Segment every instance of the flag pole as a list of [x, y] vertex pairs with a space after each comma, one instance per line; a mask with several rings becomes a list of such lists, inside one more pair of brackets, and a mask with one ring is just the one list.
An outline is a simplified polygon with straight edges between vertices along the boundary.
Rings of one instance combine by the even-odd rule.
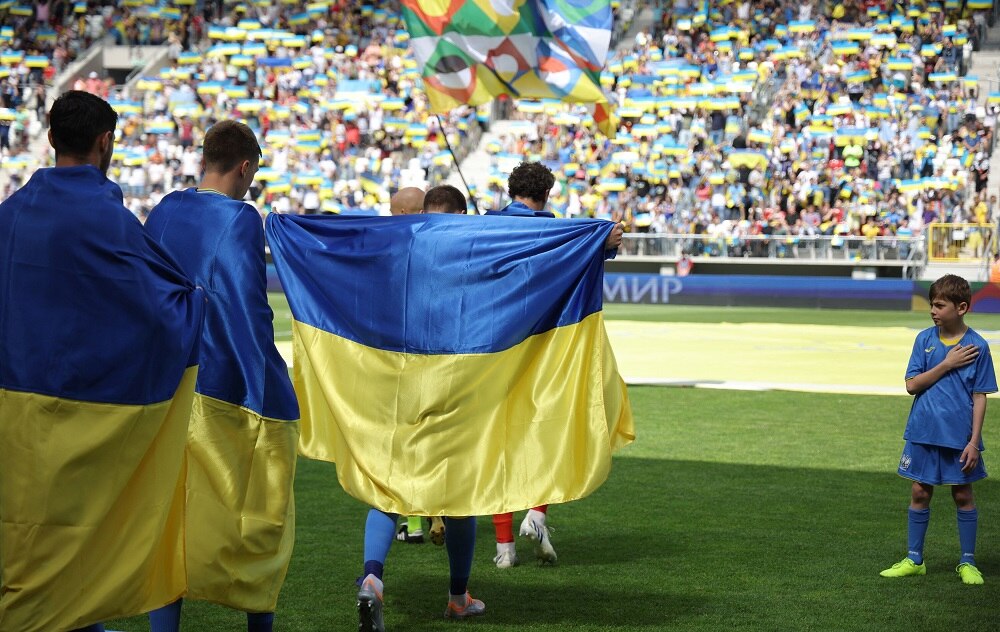
[[460, 167], [459, 161], [448, 139], [444, 124], [439, 114], [435, 113], [441, 130], [441, 134], [445, 142], [446, 146], [452, 157], [457, 171], [467, 191], [473, 206], [475, 213], [479, 215], [479, 209], [476, 199], [463, 174]]

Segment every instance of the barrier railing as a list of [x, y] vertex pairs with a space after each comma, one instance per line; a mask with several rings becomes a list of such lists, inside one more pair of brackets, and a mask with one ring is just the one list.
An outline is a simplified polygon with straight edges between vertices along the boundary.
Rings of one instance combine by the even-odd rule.
[[995, 236], [996, 226], [992, 224], [962, 223], [933, 223], [926, 226], [927, 240], [928, 262], [947, 262], [980, 261], [988, 253]]
[[621, 250], [622, 256], [636, 256], [678, 258], [683, 256], [739, 259], [752, 258], [792, 259], [818, 261], [856, 261], [914, 263], [922, 262], [924, 253], [923, 239], [919, 237], [898, 236], [867, 238], [859, 236], [756, 235], [740, 236], [716, 236], [705, 234], [625, 234]]

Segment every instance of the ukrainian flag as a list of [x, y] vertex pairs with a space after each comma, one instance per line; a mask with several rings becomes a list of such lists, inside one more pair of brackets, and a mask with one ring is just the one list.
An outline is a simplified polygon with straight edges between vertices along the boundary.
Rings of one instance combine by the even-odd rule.
[[733, 168], [737, 168], [745, 166], [752, 169], [757, 168], [764, 169], [768, 164], [768, 159], [766, 154], [760, 151], [748, 150], [732, 150], [727, 155], [727, 159], [729, 163]]
[[[74, 629], [103, 620], [143, 613], [176, 600], [186, 591], [183, 539], [184, 445], [194, 386], [203, 297], [147, 235], [138, 220], [123, 206], [121, 190], [92, 166], [39, 169], [23, 188], [0, 205], [0, 352], [0, 550], [0, 625], [4, 631], [33, 632]], [[80, 204], [81, 191], [87, 191], [88, 204]]]
[[302, 412], [300, 452], [305, 456], [336, 462], [339, 482], [349, 494], [384, 511], [421, 515], [485, 515], [581, 498], [597, 489], [610, 473], [611, 451], [634, 440], [634, 430], [628, 398], [604, 329], [602, 309], [604, 243], [613, 225], [604, 221], [492, 216], [418, 215], [395, 217], [270, 215], [266, 223], [268, 242], [293, 314], [294, 381]]

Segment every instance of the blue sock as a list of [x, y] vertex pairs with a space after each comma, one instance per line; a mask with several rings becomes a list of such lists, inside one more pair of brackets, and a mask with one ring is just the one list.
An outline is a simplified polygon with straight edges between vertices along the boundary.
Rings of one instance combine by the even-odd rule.
[[102, 623], [98, 623], [86, 627], [77, 629], [70, 632], [105, 632], [105, 628]]
[[976, 508], [969, 510], [958, 509], [957, 513], [959, 540], [962, 553], [960, 563], [968, 563], [974, 566], [975, 562], [974, 556], [978, 521], [978, 512]]
[[917, 510], [910, 508], [908, 516], [908, 552], [907, 557], [911, 559], [914, 563], [919, 565], [923, 563], [923, 552], [925, 536], [928, 528], [930, 511], [929, 509]]
[[446, 536], [445, 543], [449, 558], [450, 574], [450, 595], [462, 595], [466, 593], [473, 561], [477, 527], [476, 516], [463, 518], [445, 518], [446, 528], [445, 532]]
[[372, 573], [381, 580], [383, 574], [384, 564], [395, 535], [395, 528], [398, 514], [389, 514], [373, 508], [368, 513], [365, 527], [364, 542], [364, 571], [363, 578]]
[[247, 632], [272, 632], [274, 619], [274, 612], [256, 613], [247, 612]]
[[153, 611], [148, 614], [151, 632], [177, 632], [180, 627], [181, 612], [183, 600], [179, 599], [172, 603]]

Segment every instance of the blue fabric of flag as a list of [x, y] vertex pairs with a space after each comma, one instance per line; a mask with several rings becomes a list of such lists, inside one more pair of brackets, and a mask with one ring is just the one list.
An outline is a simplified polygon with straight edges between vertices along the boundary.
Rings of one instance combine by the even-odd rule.
[[0, 388], [92, 402], [142, 405], [171, 400], [186, 367], [196, 365], [201, 316], [201, 300], [191, 300], [195, 287], [161, 248], [149, 238], [138, 219], [123, 206], [121, 189], [94, 166], [39, 169], [27, 184], [0, 205], [0, 335], [5, 343], [0, 348]]
[[[547, 218], [431, 214], [394, 217], [290, 216], [271, 214], [267, 222], [267, 237], [278, 265], [279, 276], [287, 294], [321, 295], [307, 286], [337, 284], [337, 304], [312, 303], [292, 309], [295, 320], [362, 344], [389, 351], [432, 354], [484, 353], [505, 350], [535, 334], [580, 321], [601, 309], [603, 285], [603, 245], [615, 224], [601, 220], [554, 220]], [[583, 259], [588, 265], [568, 264]]]

